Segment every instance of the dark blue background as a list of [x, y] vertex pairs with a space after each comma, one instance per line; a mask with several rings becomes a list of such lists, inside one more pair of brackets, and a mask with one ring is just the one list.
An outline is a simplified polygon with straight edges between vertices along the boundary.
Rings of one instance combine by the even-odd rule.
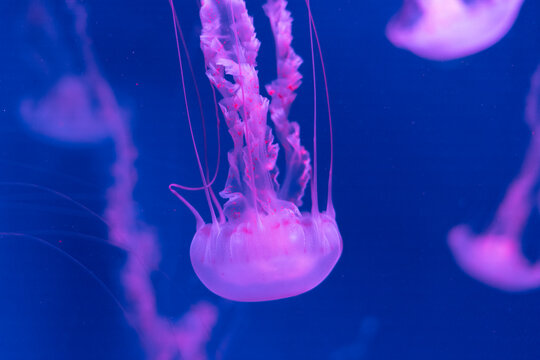
[[[164, 255], [159, 272], [154, 277], [160, 312], [174, 320], [200, 299], [210, 300], [220, 308], [220, 320], [208, 349], [211, 360], [219, 350], [225, 359], [382, 359], [447, 360], [464, 359], [540, 359], [540, 293], [508, 294], [489, 288], [465, 276], [455, 264], [445, 243], [448, 229], [464, 221], [480, 231], [488, 224], [508, 185], [517, 172], [530, 138], [522, 117], [530, 78], [540, 59], [540, 3], [526, 0], [515, 26], [501, 42], [478, 55], [446, 63], [433, 63], [393, 47], [384, 37], [385, 23], [400, 6], [400, 1], [312, 1], [312, 7], [322, 43], [329, 80], [335, 131], [335, 205], [344, 242], [343, 257], [327, 280], [311, 292], [298, 297], [272, 302], [248, 304], [229, 303], [208, 292], [197, 279], [189, 262], [189, 244], [195, 228], [191, 214], [167, 190], [168, 183], [199, 184], [182, 101], [170, 10], [166, 1], [87, 0], [90, 32], [101, 68], [122, 103], [131, 113], [135, 142], [139, 150], [139, 184], [136, 191], [142, 218], [158, 230]], [[104, 191], [111, 181], [108, 171], [113, 159], [111, 144], [71, 148], [51, 143], [25, 132], [17, 115], [18, 102], [51, 80], [37, 76], [29, 59], [24, 18], [27, 2], [2, 1], [0, 11], [0, 232], [37, 233], [89, 267], [121, 301], [123, 295], [116, 276], [127, 254], [88, 237], [106, 238], [106, 226], [73, 204], [33, 187], [8, 184], [14, 182], [44, 186], [58, 190], [100, 213], [105, 207]], [[59, 252], [35, 240], [12, 236], [1, 238], [0, 253], [0, 359], [143, 359], [140, 343], [110, 295], [90, 275]], [[307, 16], [303, 1], [291, 0], [296, 50], [306, 61], [301, 70], [306, 77], [290, 117], [301, 123], [303, 139], [310, 149], [312, 103]], [[176, 4], [212, 124], [211, 98], [202, 71], [202, 56], [198, 48], [199, 26], [196, 1], [181, 0]], [[267, 84], [275, 75], [272, 37], [259, 0], [248, 2], [262, 46], [259, 58], [261, 84]], [[321, 102], [320, 175], [323, 180], [328, 168], [328, 144], [325, 107]], [[523, 242], [532, 261], [539, 255], [540, 228], [533, 218]], [[49, 2], [60, 24], [70, 22], [66, 12], [53, 0]], [[215, 130], [209, 129], [211, 168], [216, 161]], [[189, 198], [199, 208], [205, 210], [202, 194], [189, 194]], [[222, 128], [225, 149], [230, 145], [226, 129]], [[219, 179], [221, 187], [227, 170], [222, 166]], [[189, 93], [192, 107], [196, 111], [194, 93]], [[77, 69], [76, 61], [69, 64], [56, 63]]]

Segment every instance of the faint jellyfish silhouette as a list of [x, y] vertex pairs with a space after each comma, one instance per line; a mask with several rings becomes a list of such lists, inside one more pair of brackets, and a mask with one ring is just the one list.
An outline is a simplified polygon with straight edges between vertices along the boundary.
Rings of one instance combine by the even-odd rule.
[[386, 29], [387, 38], [397, 47], [406, 49], [423, 58], [441, 61], [451, 60], [471, 55], [491, 47], [506, 35], [513, 25], [519, 13], [523, 0], [404, 0], [402, 8], [389, 22]]
[[[259, 82], [256, 69], [256, 59], [260, 43], [256, 38], [252, 21], [242, 0], [207, 0], [202, 3], [200, 14], [202, 23], [201, 46], [204, 53], [207, 77], [222, 96], [219, 104], [235, 146], [228, 154], [230, 168], [225, 188], [219, 195], [228, 200], [222, 209], [213, 192], [199, 160], [199, 167], [208, 204], [211, 210], [212, 222], [207, 225], [196, 210], [176, 192], [177, 185], [172, 184], [171, 189], [192, 211], [197, 219], [197, 231], [192, 242], [190, 253], [193, 267], [200, 280], [213, 292], [225, 298], [238, 301], [266, 301], [294, 296], [312, 289], [325, 279], [339, 259], [342, 249], [342, 240], [336, 223], [331, 193], [332, 161], [330, 165], [327, 210], [320, 212], [318, 205], [316, 135], [314, 137], [314, 161], [312, 170], [308, 153], [300, 143], [298, 124], [288, 120], [289, 110], [302, 79], [298, 69], [302, 61], [292, 48], [291, 19], [284, 0], [268, 0], [263, 8], [270, 21], [276, 45], [278, 78], [266, 87], [272, 103], [259, 94]], [[267, 123], [268, 108], [280, 142], [285, 151], [286, 172], [282, 185], [278, 183], [276, 162], [278, 154], [278, 146]], [[312, 208], [311, 213], [300, 213], [298, 208], [312, 171], [311, 190]], [[309, 13], [311, 39], [318, 40], [308, 1], [306, 1]], [[214, 205], [218, 209], [219, 221], [215, 213]], [[316, 134], [316, 114], [314, 124]]]
[[[72, 36], [80, 42], [80, 56], [73, 54], [71, 61], [67, 57], [55, 56], [50, 61], [63, 62], [75, 62], [75, 58], [80, 57], [83, 69], [81, 74], [77, 74], [75, 69], [69, 69], [74, 73], [63, 74], [47, 91], [46, 95], [36, 98], [30, 97], [23, 100], [20, 105], [21, 120], [32, 132], [50, 139], [69, 144], [93, 143], [104, 139], [110, 136], [110, 124], [116, 122], [110, 117], [117, 116], [113, 105], [109, 102], [114, 96], [108, 85], [100, 74], [91, 46], [91, 41], [86, 31], [86, 23], [87, 15], [85, 11], [80, 9], [75, 0], [67, 0], [66, 4], [75, 17]], [[58, 30], [56, 24], [46, 8], [38, 1], [32, 1], [30, 9], [28, 19], [31, 28], [38, 32], [48, 35], [49, 46], [59, 52], [75, 52], [67, 50], [68, 46], [61, 43], [58, 34], [67, 29]], [[47, 56], [38, 53], [39, 62], [47, 63]], [[47, 64], [44, 66], [54, 68], [56, 64]]]
[[361, 322], [356, 339], [352, 343], [337, 349], [331, 353], [330, 360], [359, 360], [367, 358], [369, 348], [378, 332], [380, 327], [379, 320], [374, 317], [366, 317]]
[[[110, 242], [127, 251], [127, 259], [121, 273], [121, 279], [126, 298], [129, 303], [128, 320], [137, 331], [149, 358], [159, 360], [170, 360], [180, 358], [188, 360], [206, 360], [206, 346], [218, 316], [218, 309], [210, 303], [198, 302], [182, 317], [173, 323], [166, 317], [159, 314], [156, 303], [157, 299], [151, 276], [158, 267], [161, 256], [156, 232], [139, 219], [138, 206], [132, 195], [137, 181], [137, 170], [134, 163], [137, 157], [137, 150], [133, 142], [127, 114], [118, 103], [113, 90], [106, 79], [100, 73], [86, 28], [86, 8], [76, 0], [65, 0], [68, 10], [73, 16], [76, 31], [74, 37], [81, 50], [86, 70], [82, 76], [64, 75], [43, 99], [37, 101], [27, 100], [21, 104], [21, 115], [31, 129], [60, 142], [71, 144], [93, 142], [109, 137], [114, 143], [115, 159], [112, 169], [113, 183], [107, 191], [107, 204], [103, 221], [108, 225]], [[38, 6], [41, 21], [37, 25], [52, 29], [56, 23], [39, 1], [32, 6]]]
[[78, 143], [94, 142], [105, 138], [109, 135], [105, 124], [95, 124], [105, 120], [104, 114], [99, 114], [100, 108], [95, 108], [91, 100], [93, 96], [86, 80], [76, 76], [67, 76], [60, 79], [51, 91], [43, 98], [37, 101], [28, 99], [23, 100], [20, 107], [20, 111], [22, 118], [31, 131], [63, 142]]
[[499, 207], [491, 224], [486, 231], [479, 235], [475, 234], [468, 226], [460, 225], [452, 229], [448, 236], [448, 240], [450, 248], [458, 265], [470, 276], [493, 287], [507, 291], [524, 291], [540, 287], [540, 262], [533, 264], [522, 254], [521, 240], [522, 234], [537, 200], [540, 170], [540, 66], [532, 79], [530, 92], [527, 99], [526, 120], [531, 130], [531, 142], [520, 172], [507, 191], [503, 200]]

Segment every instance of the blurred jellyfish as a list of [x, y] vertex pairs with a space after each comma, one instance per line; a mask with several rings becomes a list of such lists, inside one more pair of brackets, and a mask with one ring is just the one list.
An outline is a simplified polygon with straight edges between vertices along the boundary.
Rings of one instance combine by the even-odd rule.
[[[150, 359], [170, 360], [180, 358], [188, 360], [206, 360], [206, 346], [218, 316], [217, 308], [210, 303], [200, 302], [194, 305], [188, 313], [174, 323], [157, 312], [155, 289], [150, 276], [157, 268], [161, 257], [157, 236], [151, 228], [138, 218], [137, 204], [133, 198], [133, 193], [137, 179], [137, 172], [134, 163], [138, 154], [133, 142], [127, 114], [119, 105], [109, 84], [99, 71], [86, 30], [87, 12], [77, 0], [66, 0], [66, 5], [74, 19], [76, 43], [81, 46], [85, 70], [82, 75], [63, 75], [47, 94], [40, 99], [24, 100], [21, 105], [21, 117], [31, 130], [59, 142], [70, 144], [95, 142], [105, 138], [113, 139], [116, 158], [112, 168], [113, 184], [107, 191], [107, 207], [105, 211], [105, 220], [109, 228], [109, 241], [127, 251], [128, 257], [121, 274], [122, 284], [129, 304], [128, 319], [139, 334]], [[49, 29], [54, 28], [54, 19], [48, 15], [47, 10], [40, 2], [34, 2], [33, 11], [39, 10], [40, 18], [39, 25]]]
[[[309, 154], [300, 143], [299, 125], [288, 120], [289, 110], [302, 77], [298, 70], [302, 61], [292, 48], [291, 19], [284, 0], [268, 0], [263, 8], [270, 22], [275, 40], [278, 78], [265, 88], [273, 100], [261, 96], [256, 68], [256, 59], [260, 44], [256, 37], [252, 20], [248, 14], [243, 0], [207, 0], [201, 3], [200, 15], [202, 24], [201, 45], [204, 54], [207, 77], [222, 96], [219, 104], [235, 146], [228, 154], [230, 168], [225, 188], [219, 195], [228, 200], [222, 209], [213, 192], [199, 160], [199, 167], [212, 217], [211, 224], [206, 224], [197, 211], [176, 192], [177, 185], [171, 185], [171, 190], [191, 208], [197, 220], [197, 231], [192, 242], [190, 253], [193, 267], [200, 280], [213, 292], [225, 298], [238, 301], [266, 301], [294, 296], [312, 289], [325, 279], [339, 259], [342, 249], [342, 240], [336, 223], [331, 194], [332, 164], [330, 168], [327, 210], [320, 212], [318, 205], [316, 139], [314, 135], [314, 163], [311, 171]], [[282, 184], [278, 183], [278, 170], [276, 164], [279, 148], [267, 123], [268, 108], [278, 139], [285, 151], [286, 173]], [[309, 178], [312, 171], [311, 193], [312, 205], [311, 213], [300, 213], [299, 208]], [[316, 34], [310, 11], [310, 37]], [[214, 207], [218, 210], [219, 220], [215, 213]]]
[[526, 120], [531, 130], [531, 142], [520, 172], [515, 180], [511, 184], [488, 229], [481, 234], [474, 234], [468, 226], [460, 225], [451, 230], [448, 236], [449, 245], [457, 263], [468, 275], [490, 286], [507, 291], [524, 291], [540, 287], [540, 261], [532, 265], [522, 252], [521, 236], [539, 196], [538, 189], [540, 174], [540, 66], [532, 79], [530, 92], [527, 99]]
[[[28, 19], [29, 27], [33, 32], [40, 33], [40, 38], [47, 35], [48, 49], [60, 54], [67, 52], [74, 55], [58, 59], [58, 54], [49, 59], [43, 54], [36, 55], [38, 61], [45, 68], [47, 73], [59, 71], [61, 75], [50, 89], [45, 89], [46, 95], [37, 98], [29, 97], [24, 99], [20, 105], [20, 113], [22, 122], [34, 133], [55, 141], [74, 144], [91, 143], [102, 140], [110, 136], [110, 130], [109, 125], [118, 121], [112, 118], [119, 115], [114, 110], [115, 104], [110, 102], [114, 96], [105, 80], [101, 77], [91, 46], [91, 41], [86, 32], [86, 12], [80, 8], [74, 0], [69, 0], [65, 2], [75, 16], [74, 35], [80, 47], [77, 55], [66, 46], [62, 44], [61, 37], [62, 30], [58, 30], [56, 24], [45, 6], [40, 1], [33, 1], [30, 7]], [[70, 67], [65, 65], [56, 70], [56, 63], [70, 63]], [[63, 67], [68, 67], [68, 74]], [[75, 66], [79, 61], [83, 64]]]
[[389, 22], [386, 29], [387, 38], [397, 47], [406, 49], [423, 58], [441, 61], [451, 60], [471, 55], [491, 47], [507, 34], [513, 25], [519, 13], [523, 0], [404, 0], [402, 8]]

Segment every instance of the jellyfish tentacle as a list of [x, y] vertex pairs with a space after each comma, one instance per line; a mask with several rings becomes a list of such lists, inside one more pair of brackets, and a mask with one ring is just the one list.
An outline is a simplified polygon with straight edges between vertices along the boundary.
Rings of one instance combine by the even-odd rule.
[[[93, 271], [76, 258], [64, 250], [37, 236], [23, 233], [11, 232], [0, 232], [0, 239], [8, 237], [12, 237], [31, 240], [43, 245], [59, 254], [71, 263], [75, 265], [91, 277], [98, 285], [111, 299], [120, 310], [125, 318], [129, 320], [130, 314], [122, 304], [118, 298], [113, 292], [110, 287], [106, 285], [104, 281]], [[139, 336], [141, 335], [137, 328], [135, 330]]]
[[289, 121], [288, 117], [291, 106], [296, 97], [296, 91], [301, 84], [302, 76], [298, 70], [303, 61], [295, 52], [291, 45], [292, 39], [292, 18], [290, 12], [286, 10], [287, 0], [268, 0], [263, 8], [270, 21], [275, 41], [277, 68], [277, 78], [267, 85], [266, 89], [271, 98], [269, 109], [276, 131], [278, 139], [285, 152], [286, 168], [285, 177], [278, 193], [279, 198], [293, 202], [298, 206], [302, 206], [302, 198], [310, 178], [311, 167], [309, 154], [300, 142], [300, 128], [298, 123]]
[[[266, 123], [269, 101], [259, 94], [259, 82], [255, 68], [257, 55], [260, 44], [256, 37], [251, 17], [247, 13], [244, 2], [237, 0], [227, 1], [204, 1], [200, 13], [203, 26], [201, 37], [201, 47], [205, 56], [208, 78], [223, 97], [218, 103], [225, 118], [234, 146], [228, 155], [230, 167], [226, 187], [220, 194], [228, 200], [224, 208], [225, 214], [234, 218], [239, 208], [254, 207], [256, 211], [271, 212], [274, 205], [276, 184], [273, 179], [277, 171], [276, 164], [278, 146], [274, 142], [270, 129]], [[232, 76], [232, 81], [227, 77]]]
[[196, 220], [196, 228], [198, 229], [202, 228], [205, 224], [205, 222], [200, 214], [192, 204], [175, 190], [175, 188], [179, 188], [182, 189], [184, 188], [180, 185], [176, 184], [169, 184], [169, 189], [179, 200], [183, 202], [186, 207], [191, 211], [194, 216]]
[[221, 150], [220, 127], [220, 121], [216, 97], [214, 87], [210, 84], [213, 95], [215, 108], [216, 122], [217, 144], [218, 148], [216, 166], [212, 180], [210, 180], [208, 160], [208, 152], [206, 123], [206, 119], [204, 114], [202, 101], [198, 83], [196, 80], [195, 73], [191, 59], [180, 23], [178, 16], [174, 13], [173, 18], [175, 25], [175, 30], [181, 41], [194, 87], [196, 97], [201, 118], [201, 123], [203, 135], [203, 155], [206, 180], [207, 184], [200, 187], [191, 187], [175, 184], [178, 188], [191, 191], [194, 190], [204, 190], [208, 189], [213, 202], [217, 209], [220, 216], [220, 224], [223, 220], [223, 211], [216, 197], [212, 186], [218, 174], [220, 165]]
[[[254, 195], [251, 200], [255, 213], [257, 224], [260, 228], [262, 224], [258, 210], [257, 187], [255, 180], [255, 164], [253, 151], [255, 150], [253, 142], [252, 134], [248, 120], [246, 105], [246, 84], [242, 81], [238, 82], [241, 93], [242, 104], [241, 108], [244, 121], [243, 122], [247, 152], [243, 151], [243, 158], [247, 165], [246, 174], [248, 179], [247, 184], [251, 188]], [[244, 77], [242, 70], [241, 46], [238, 31], [239, 28], [236, 23], [236, 16], [233, 1], [229, 3], [230, 12], [229, 15], [230, 17], [231, 27], [234, 38], [235, 46], [233, 47], [237, 57], [238, 67], [238, 78], [241, 79], [249, 79], [250, 75], [249, 72], [245, 78]], [[252, 41], [258, 42], [255, 36], [252, 20], [248, 18], [246, 34], [252, 34]], [[247, 11], [244, 6], [240, 11], [245, 10], [243, 13], [247, 15]], [[254, 71], [255, 59], [251, 65]], [[258, 49], [260, 43], [256, 45]], [[258, 91], [253, 93], [258, 94]]]
[[534, 203], [534, 189], [538, 185], [540, 172], [540, 134], [533, 134], [530, 147], [520, 173], [510, 186], [501, 204], [498, 209], [489, 231], [496, 233], [504, 233], [510, 236], [519, 238], [532, 210]]
[[318, 191], [318, 162], [317, 139], [317, 98], [316, 73], [314, 49], [313, 26], [311, 19], [311, 9], [309, 0], [306, 0], [306, 4], [309, 16], [309, 29], [311, 64], [313, 83], [313, 165], [311, 170], [312, 174], [311, 183], [311, 211], [314, 216], [319, 216]]
[[[186, 191], [198, 191], [205, 190], [205, 186], [199, 187], [190, 187], [178, 184], [170, 184], [169, 189], [173, 194], [183, 202], [194, 215], [196, 219], [197, 223], [197, 229], [200, 228], [199, 224], [199, 220], [200, 214], [198, 211], [194, 212], [192, 211], [197, 209], [193, 206], [182, 196], [173, 188], [177, 188]], [[219, 216], [219, 223], [223, 223], [225, 221], [223, 211], [219, 202], [213, 190], [210, 194], [212, 201], [218, 212]], [[213, 181], [206, 186], [209, 187], [212, 185]], [[202, 225], [206, 224], [203, 220]]]
[[[203, 109], [203, 105], [201, 97], [198, 83], [196, 80], [195, 73], [191, 59], [181, 26], [177, 15], [173, 18], [176, 24], [176, 28], [181, 40], [193, 83], [201, 118], [201, 123], [203, 135], [203, 141], [204, 157], [205, 169], [209, 190], [214, 199], [215, 195], [211, 186], [216, 178], [219, 170], [221, 149], [220, 132], [220, 122], [214, 88], [211, 86], [214, 98], [216, 121], [217, 142], [218, 148], [216, 166], [212, 180], [210, 181], [208, 158], [207, 129], [206, 131], [206, 120]], [[221, 205], [217, 204], [219, 210]]]
[[207, 177], [205, 174], [198, 150], [193, 130], [192, 122], [190, 114], [190, 110], [188, 102], [184, 74], [184, 70], [182, 62], [182, 57], [180, 49], [180, 42], [178, 29], [180, 24], [174, 5], [173, 0], [169, 0], [169, 4], [171, 9], [175, 34], [176, 47], [183, 93], [184, 103], [186, 110], [187, 118], [192, 142], [201, 178], [203, 183], [205, 194], [211, 215], [212, 222], [217, 224], [217, 220], [212, 203], [209, 187], [207, 185]]
[[[325, 95], [327, 108], [330, 144], [330, 158], [328, 178], [327, 201], [326, 214], [335, 219], [335, 210], [333, 205], [332, 194], [333, 177], [334, 157], [333, 125], [329, 89], [325, 64], [322, 50], [315, 22], [311, 10], [309, 0], [305, 0], [308, 11], [309, 18], [320, 60], [321, 67], [325, 91]], [[312, 53], [313, 51], [313, 43], [312, 46]]]
[[[204, 346], [209, 336], [209, 330], [217, 319], [217, 313], [211, 305], [202, 303], [192, 308], [188, 314], [175, 324], [158, 313], [151, 276], [154, 271], [159, 271], [160, 254], [157, 235], [154, 230], [138, 218], [138, 207], [133, 195], [137, 177], [135, 163], [137, 152], [132, 139], [127, 113], [119, 106], [111, 87], [101, 74], [91, 48], [91, 40], [86, 32], [87, 13], [80, 0], [64, 0], [75, 22], [76, 33], [74, 40], [82, 54], [84, 69], [82, 75], [64, 74], [46, 97], [35, 106], [31, 103], [27, 103], [30, 118], [22, 120], [42, 122], [42, 135], [61, 141], [75, 143], [83, 142], [92, 143], [107, 137], [114, 142], [115, 158], [111, 173], [113, 184], [107, 189], [107, 205], [104, 217], [99, 216], [85, 206], [63, 194], [40, 186], [31, 186], [63, 198], [94, 215], [109, 227], [109, 245], [129, 250], [121, 272], [121, 280], [124, 290], [124, 299], [128, 305], [126, 311], [110, 290], [94, 273], [63, 250], [32, 235], [1, 232], [0, 237], [17, 236], [36, 240], [55, 249], [89, 273], [113, 298], [135, 330], [144, 346], [150, 359], [170, 359], [180, 357], [184, 359], [204, 358]], [[11, 182], [12, 186], [22, 186]], [[203, 323], [197, 324], [199, 317]]]
[[540, 111], [539, 107], [540, 89], [540, 66], [531, 80], [531, 89], [527, 97], [525, 115], [525, 119], [531, 130], [531, 141], [524, 161], [519, 174], [510, 186], [495, 216], [493, 223], [489, 229], [493, 232], [503, 232], [507, 235], [519, 238], [526, 223], [535, 204], [535, 200], [534, 192], [540, 181]]

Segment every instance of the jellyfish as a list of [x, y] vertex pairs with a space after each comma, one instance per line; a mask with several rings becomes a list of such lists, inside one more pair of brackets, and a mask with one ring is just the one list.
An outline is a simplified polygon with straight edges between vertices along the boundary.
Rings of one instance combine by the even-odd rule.
[[[62, 30], [59, 30], [45, 7], [38, 1], [33, 1], [30, 8], [28, 20], [30, 24], [29, 28], [41, 36], [46, 38], [47, 48], [54, 49], [55, 55], [36, 54], [35, 56], [46, 68], [48, 72], [54, 73], [58, 64], [81, 62], [82, 70], [78, 70], [76, 64], [70, 64], [67, 74], [63, 69], [66, 65], [61, 66], [61, 75], [46, 92], [45, 96], [28, 96], [21, 101], [19, 109], [22, 122], [32, 133], [57, 142], [72, 145], [94, 143], [109, 138], [111, 129], [110, 125], [115, 123], [116, 119], [111, 118], [117, 115], [114, 108], [115, 104], [109, 101], [114, 97], [108, 85], [101, 75], [91, 47], [91, 41], [86, 30], [87, 13], [73, 0], [67, 0], [66, 5], [71, 11], [75, 18], [73, 29], [73, 36], [79, 40], [80, 47], [79, 51], [70, 51], [67, 45], [62, 43], [61, 38]], [[81, 53], [70, 56], [59, 56], [65, 53]], [[80, 57], [79, 61], [73, 60]]]
[[[127, 259], [122, 269], [120, 277], [128, 305], [128, 320], [140, 336], [149, 359], [170, 360], [180, 358], [188, 360], [206, 360], [206, 347], [218, 318], [218, 309], [215, 305], [205, 301], [196, 302], [188, 312], [174, 322], [159, 313], [156, 302], [157, 298], [151, 277], [157, 269], [161, 258], [158, 237], [155, 230], [139, 218], [138, 205], [133, 196], [137, 180], [137, 170], [135, 166], [137, 150], [133, 141], [128, 114], [118, 103], [114, 91], [99, 69], [86, 28], [87, 13], [83, 4], [75, 0], [64, 0], [75, 24], [75, 38], [80, 47], [86, 69], [82, 75], [64, 74], [42, 99], [23, 100], [21, 107], [21, 116], [31, 130], [64, 144], [94, 143], [102, 139], [111, 139], [114, 145], [115, 160], [111, 170], [113, 183], [107, 190], [107, 203], [103, 218], [99, 217], [108, 226], [110, 243], [126, 251]], [[38, 8], [41, 21], [39, 25], [49, 29], [54, 28], [54, 19], [48, 16], [47, 9], [38, 2], [34, 2], [33, 15]]]
[[389, 22], [386, 29], [386, 34], [389, 41], [397, 47], [406, 49], [421, 57], [432, 60], [443, 61], [455, 59], [475, 54], [492, 46], [505, 36], [513, 25], [519, 13], [523, 0], [404, 0], [402, 8]]
[[531, 130], [531, 141], [521, 170], [517, 177], [510, 185], [498, 209], [490, 226], [482, 234], [475, 234], [468, 226], [460, 225], [452, 229], [448, 236], [448, 243], [455, 260], [462, 270], [472, 277], [486, 284], [504, 291], [514, 292], [531, 290], [540, 286], [540, 262], [532, 263], [525, 257], [522, 251], [521, 238], [525, 227], [538, 198], [538, 189], [540, 173], [540, 66], [532, 79], [530, 92], [527, 99], [526, 120]]
[[[256, 59], [260, 43], [256, 37], [253, 23], [243, 0], [206, 0], [201, 4], [200, 16], [202, 24], [201, 47], [204, 54], [207, 78], [222, 96], [219, 104], [234, 145], [228, 153], [229, 171], [224, 190], [219, 193], [226, 201], [222, 209], [213, 192], [199, 160], [199, 169], [212, 218], [210, 223], [205, 223], [198, 211], [179, 195], [173, 183], [170, 188], [193, 212], [197, 220], [197, 229], [190, 248], [190, 257], [195, 272], [204, 285], [215, 294], [231, 300], [248, 302], [273, 300], [295, 296], [314, 288], [326, 278], [337, 262], [342, 251], [342, 239], [336, 222], [331, 192], [332, 162], [330, 166], [327, 205], [324, 211], [319, 211], [317, 179], [316, 115], [314, 119], [314, 157], [312, 170], [308, 152], [300, 143], [299, 123], [289, 121], [288, 116], [302, 77], [298, 70], [302, 61], [292, 48], [292, 18], [284, 0], [269, 0], [263, 7], [271, 25], [276, 47], [277, 79], [265, 87], [272, 101], [261, 95], [256, 67]], [[268, 109], [280, 144], [285, 152], [285, 175], [279, 184], [276, 163], [279, 147], [267, 122]], [[302, 198], [311, 176], [311, 212], [300, 213]], [[313, 50], [313, 38], [318, 39], [307, 1]]]

